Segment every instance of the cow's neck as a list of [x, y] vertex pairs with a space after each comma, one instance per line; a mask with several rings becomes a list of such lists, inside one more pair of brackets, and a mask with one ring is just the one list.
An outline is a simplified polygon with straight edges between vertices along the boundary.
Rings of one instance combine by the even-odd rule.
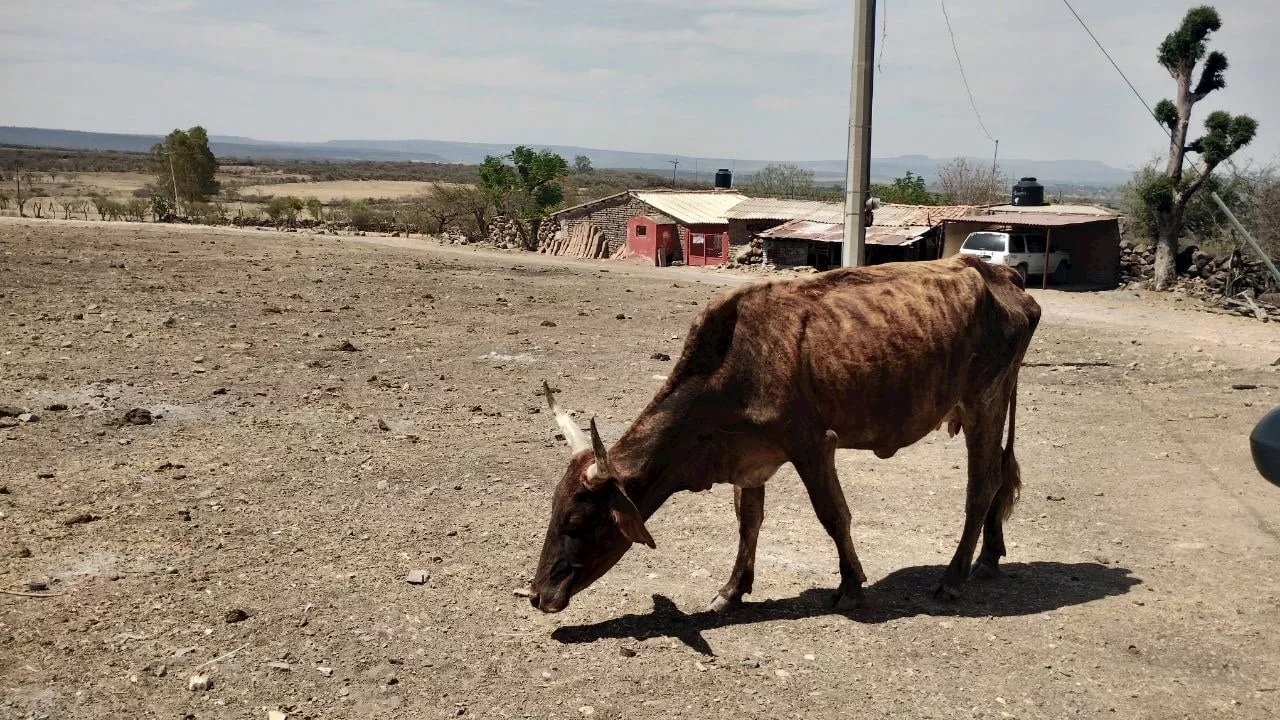
[[625, 490], [646, 518], [653, 514], [671, 495], [682, 490], [707, 490], [712, 484], [733, 481], [731, 470], [724, 460], [723, 414], [710, 411], [707, 404], [681, 400], [680, 396], [690, 397], [689, 393], [671, 393], [654, 401], [637, 419], [610, 451], [610, 458], [624, 480]]

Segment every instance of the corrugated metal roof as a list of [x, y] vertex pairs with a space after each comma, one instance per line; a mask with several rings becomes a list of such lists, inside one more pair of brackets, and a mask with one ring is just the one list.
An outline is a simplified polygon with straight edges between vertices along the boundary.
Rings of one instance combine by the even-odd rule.
[[843, 222], [843, 204], [810, 200], [793, 200], [770, 198], [749, 198], [731, 209], [725, 216], [731, 220], [776, 220], [785, 221], [801, 219], [832, 223]]
[[[767, 239], [781, 239], [839, 243], [843, 241], [844, 223], [829, 223], [803, 219], [792, 221], [758, 234]], [[866, 229], [866, 243], [881, 245], [901, 245], [912, 241], [931, 229], [930, 226], [892, 227], [883, 227], [878, 224]]]
[[1105, 217], [1111, 217], [1120, 216], [1118, 212], [1101, 206], [1085, 204], [1059, 204], [1036, 206], [1022, 206], [1006, 204], [987, 207], [990, 212], [1003, 213], [1052, 214], [1087, 215]]
[[1118, 221], [1118, 216], [1077, 215], [1041, 213], [993, 213], [989, 214], [952, 219], [951, 221], [992, 225], [1014, 225], [1038, 227], [1050, 227], [1065, 226], [1114, 221]]
[[711, 224], [726, 224], [728, 220], [725, 214], [732, 208], [744, 201], [746, 197], [736, 192], [644, 191], [632, 191], [633, 196], [661, 212], [687, 225]]
[[885, 204], [874, 211], [874, 226], [886, 227], [935, 226], [944, 220], [962, 217], [976, 210], [977, 206], [964, 205], [948, 206], [930, 206], [895, 204]]

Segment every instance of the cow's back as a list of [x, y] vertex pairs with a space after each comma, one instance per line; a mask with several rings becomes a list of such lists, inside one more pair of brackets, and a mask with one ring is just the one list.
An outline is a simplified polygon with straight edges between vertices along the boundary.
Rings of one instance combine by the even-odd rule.
[[956, 258], [944, 261], [900, 263], [833, 271], [802, 280], [762, 283], [737, 290], [708, 309], [699, 326], [705, 330], [701, 355], [712, 386], [737, 395], [746, 417], [755, 424], [783, 426], [794, 432], [835, 429], [844, 447], [895, 449], [913, 443], [934, 427], [962, 398], [987, 386], [1022, 357], [1039, 317], [1039, 305], [1020, 288], [1012, 271], [987, 265], [976, 259]]

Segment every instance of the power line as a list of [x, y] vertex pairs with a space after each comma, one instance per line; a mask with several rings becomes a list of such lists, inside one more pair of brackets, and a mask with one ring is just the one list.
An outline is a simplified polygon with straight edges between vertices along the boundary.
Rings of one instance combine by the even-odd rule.
[[942, 11], [962, 80], [964, 85], [973, 110], [979, 125], [988, 139], [994, 143], [998, 142], [987, 129], [982, 118], [970, 87], [967, 78], [960, 56], [944, 0], [940, 0]]
[[1153, 109], [1146, 101], [1084, 21], [1068, 0], [1063, 0], [1064, 3], [1109, 62], [1126, 83], [1135, 96], [1161, 128], [1172, 138], [1171, 132], [1164, 124], [1160, 122]]
[[[1068, 0], [1063, 0], [1064, 3], [1109, 62], [1162, 130], [1172, 141], [1173, 137], [1172, 131], [1157, 117], [1152, 107], [1143, 97], [1081, 17]], [[1203, 172], [1198, 163], [1188, 155], [1184, 153], [1183, 159], [1198, 174]], [[1235, 176], [1239, 177], [1240, 172], [1232, 159], [1228, 157], [1226, 161]]]
[[880, 56], [877, 65], [878, 71], [883, 75], [883, 63], [885, 48], [887, 44], [887, 12], [888, 2], [885, 0], [882, 5], [883, 9], [882, 16], [882, 35], [880, 47]]

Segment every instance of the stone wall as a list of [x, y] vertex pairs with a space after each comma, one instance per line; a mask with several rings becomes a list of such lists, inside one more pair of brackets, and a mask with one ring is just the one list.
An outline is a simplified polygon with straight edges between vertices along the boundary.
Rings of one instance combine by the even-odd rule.
[[[1280, 311], [1275, 304], [1277, 286], [1262, 261], [1245, 257], [1242, 253], [1212, 255], [1191, 246], [1180, 253], [1177, 260], [1178, 278], [1174, 286], [1174, 291], [1206, 301], [1210, 306], [1223, 312], [1262, 319], [1280, 319]], [[1153, 282], [1155, 250], [1152, 246], [1122, 242], [1120, 271], [1122, 286], [1148, 289]]]

